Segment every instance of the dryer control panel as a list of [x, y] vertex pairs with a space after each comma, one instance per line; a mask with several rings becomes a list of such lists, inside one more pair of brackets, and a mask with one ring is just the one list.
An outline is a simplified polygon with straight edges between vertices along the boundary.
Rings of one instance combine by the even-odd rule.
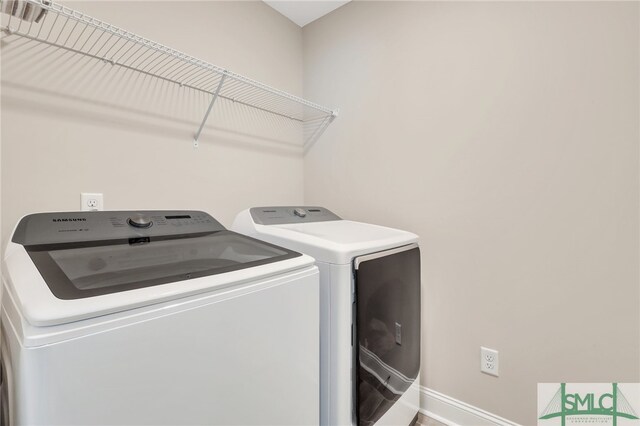
[[276, 207], [259, 207], [251, 208], [250, 211], [253, 221], [258, 224], [267, 225], [274, 225], [294, 223], [304, 223], [328, 221], [341, 220], [341, 218], [326, 208], [314, 206], [278, 206]]

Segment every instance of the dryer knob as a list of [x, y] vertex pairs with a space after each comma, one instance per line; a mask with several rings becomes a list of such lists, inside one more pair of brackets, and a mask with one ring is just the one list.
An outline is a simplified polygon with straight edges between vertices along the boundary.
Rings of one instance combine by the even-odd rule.
[[305, 210], [301, 208], [295, 208], [294, 210], [294, 214], [299, 217], [304, 218], [306, 215], [307, 214]]
[[142, 214], [136, 214], [136, 215], [129, 217], [127, 221], [131, 226], [138, 228], [147, 228], [151, 226], [152, 226], [152, 222], [150, 218], [150, 217], [147, 216]]

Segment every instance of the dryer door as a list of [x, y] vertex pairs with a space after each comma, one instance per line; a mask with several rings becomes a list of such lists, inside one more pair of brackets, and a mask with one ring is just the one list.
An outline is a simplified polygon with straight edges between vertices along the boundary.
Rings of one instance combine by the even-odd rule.
[[418, 376], [420, 369], [420, 283], [420, 252], [416, 243], [395, 249], [356, 258], [354, 263], [355, 275], [354, 320], [355, 336], [354, 355], [355, 369], [354, 409], [358, 425], [364, 426], [374, 424], [410, 386]]

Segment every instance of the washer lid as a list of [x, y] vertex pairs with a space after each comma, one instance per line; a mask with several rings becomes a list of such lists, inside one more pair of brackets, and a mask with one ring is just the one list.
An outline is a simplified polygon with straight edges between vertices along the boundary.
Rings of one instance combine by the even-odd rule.
[[353, 258], [360, 255], [418, 242], [418, 236], [412, 233], [391, 228], [346, 220], [332, 220], [328, 221], [305, 223], [291, 223], [276, 225], [254, 225], [258, 236], [267, 235], [272, 237], [268, 240], [278, 244], [309, 255], [320, 261], [329, 263], [342, 264], [350, 263]]
[[[59, 299], [79, 299], [223, 273], [297, 257], [298, 253], [228, 231], [206, 213], [200, 212], [111, 212], [68, 214], [38, 214], [25, 217], [17, 227], [13, 241], [21, 242], [52, 293]], [[73, 222], [60, 222], [60, 216], [73, 217]], [[176, 220], [181, 222], [181, 226], [169, 226]], [[155, 229], [150, 229], [155, 221]]]
[[[150, 303], [171, 297], [182, 297], [190, 293], [230, 286], [310, 265], [313, 260], [296, 252], [226, 230], [215, 220], [204, 212], [104, 212], [92, 213], [74, 213], [38, 214], [27, 216], [21, 220], [7, 249], [5, 261], [8, 282], [29, 322], [34, 325], [51, 325]], [[133, 218], [144, 226], [127, 223], [127, 218]], [[60, 218], [74, 219], [65, 221], [55, 220]]]
[[18, 317], [22, 317], [27, 324], [38, 327], [66, 324], [114, 313], [170, 301], [177, 303], [181, 300], [190, 296], [215, 292], [229, 292], [244, 288], [250, 289], [255, 284], [290, 276], [292, 281], [298, 274], [313, 268], [313, 258], [304, 255], [284, 260], [213, 275], [171, 282], [165, 284], [114, 292], [97, 296], [74, 299], [60, 299], [53, 294], [23, 247], [11, 242], [6, 249], [4, 282], [6, 286], [2, 301], [3, 308], [15, 306], [14, 325], [19, 323]]
[[298, 253], [228, 231], [219, 231], [211, 233], [189, 235], [178, 237], [149, 239], [142, 242], [122, 242], [70, 243], [24, 247], [53, 294], [59, 299], [70, 300], [96, 296], [230, 272], [301, 256]]

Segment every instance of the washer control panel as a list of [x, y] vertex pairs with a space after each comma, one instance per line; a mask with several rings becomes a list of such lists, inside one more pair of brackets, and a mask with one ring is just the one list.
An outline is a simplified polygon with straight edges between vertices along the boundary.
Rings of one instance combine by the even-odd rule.
[[250, 209], [250, 213], [254, 222], [258, 224], [267, 225], [272, 225], [296, 223], [307, 223], [338, 220], [341, 220], [341, 218], [326, 208], [314, 206], [278, 206], [276, 207], [256, 207]]
[[207, 213], [200, 211], [112, 211], [84, 212], [40, 213], [26, 216], [19, 223], [11, 241], [24, 245], [34, 245], [136, 238], [183, 235], [221, 231], [226, 229], [221, 224]]

